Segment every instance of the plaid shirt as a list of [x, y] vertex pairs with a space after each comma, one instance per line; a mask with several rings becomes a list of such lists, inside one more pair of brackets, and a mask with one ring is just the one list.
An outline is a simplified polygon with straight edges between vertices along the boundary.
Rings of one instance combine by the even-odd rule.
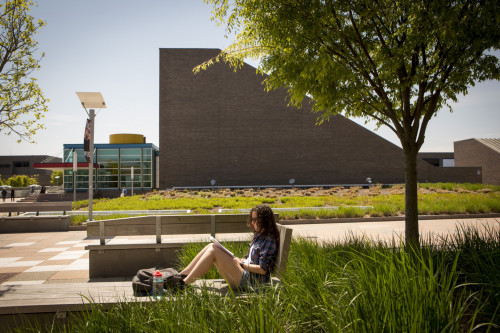
[[251, 284], [254, 285], [256, 281], [263, 283], [267, 283], [270, 279], [270, 275], [271, 271], [274, 267], [277, 256], [278, 251], [278, 247], [275, 240], [271, 236], [256, 234], [250, 246], [249, 253], [245, 256], [250, 264], [257, 264], [267, 273], [263, 274], [253, 273], [249, 272]]

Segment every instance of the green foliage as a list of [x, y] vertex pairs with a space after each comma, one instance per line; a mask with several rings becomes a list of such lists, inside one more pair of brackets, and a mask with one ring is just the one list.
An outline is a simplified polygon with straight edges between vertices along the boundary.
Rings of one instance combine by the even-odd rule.
[[198, 212], [202, 210], [210, 210], [219, 207], [229, 209], [247, 208], [266, 203], [271, 204], [275, 202], [276, 198], [253, 197], [248, 198], [242, 197], [220, 198], [186, 198], [160, 199], [154, 195], [152, 199], [142, 200], [142, 196], [127, 196], [114, 199], [103, 199], [94, 203], [94, 210], [122, 210], [126, 207], [131, 210], [142, 210], [189, 209]]
[[419, 183], [419, 188], [432, 189], [439, 189], [451, 191], [457, 191], [464, 190], [473, 192], [483, 190], [490, 190], [496, 192], [500, 192], [500, 186], [496, 185], [481, 184], [475, 183], [474, 184], [468, 183], [442, 183]]
[[[54, 186], [61, 186], [63, 183], [63, 171], [53, 171], [51, 175], [51, 184]], [[58, 177], [60, 178], [55, 178]]]
[[36, 178], [30, 177], [26, 175], [15, 175], [7, 179], [6, 184], [11, 186], [14, 187], [26, 187], [30, 185], [36, 185], [38, 182]]
[[[261, 196], [257, 197], [193, 198], [166, 198], [158, 195], [150, 196], [145, 200], [140, 196], [130, 196], [111, 199], [95, 199], [93, 209], [98, 210], [167, 210], [174, 209], [185, 210], [189, 209], [194, 213], [214, 213], [218, 208], [231, 209], [248, 209], [263, 203], [269, 204], [273, 208], [280, 208], [325, 207], [325, 210], [309, 209], [280, 213], [281, 219], [294, 219], [361, 217], [368, 215], [374, 217], [403, 215], [405, 210], [405, 198], [403, 194], [396, 194], [384, 195], [380, 194], [373, 196], [356, 196], [350, 197], [342, 196], [291, 196], [266, 198]], [[457, 191], [471, 184], [456, 184], [451, 187], [444, 186], [456, 190], [451, 193], [427, 193], [419, 195], [419, 214], [424, 215], [473, 213], [500, 213], [500, 192], [491, 186], [478, 184], [473, 186], [478, 190], [472, 193]], [[86, 209], [88, 205], [88, 200], [73, 202], [73, 210]], [[422, 188], [431, 188], [442, 189], [440, 184], [426, 185]], [[492, 188], [491, 192], [481, 193], [485, 189]], [[357, 208], [360, 206], [370, 206], [373, 208]]]
[[388, 126], [398, 137], [404, 152], [407, 188], [407, 204], [405, 208], [407, 241], [418, 243], [418, 214], [416, 157], [424, 142], [427, 125], [434, 115], [451, 100], [456, 102], [459, 95], [465, 95], [474, 83], [491, 79], [500, 80], [500, 61], [490, 52], [500, 49], [500, 7], [497, 0], [479, 0], [435, 1], [413, 0], [392, 1], [352, 0], [325, 1], [271, 0], [204, 0], [213, 7], [212, 19], [225, 26], [228, 33], [236, 33], [234, 42], [219, 55], [196, 67], [195, 72], [205, 69], [215, 61], [226, 61], [237, 70], [246, 57], [260, 61], [258, 71], [268, 74], [265, 81], [269, 90], [284, 87], [288, 90], [291, 104], [301, 107], [302, 103], [311, 104], [320, 124], [339, 114], [376, 121], [378, 126]]
[[44, 128], [41, 119], [48, 110], [46, 105], [48, 101], [44, 96], [35, 79], [32, 75], [34, 71], [40, 69], [39, 60], [36, 55], [38, 42], [33, 37], [45, 23], [42, 19], [37, 21], [29, 14], [30, 8], [34, 5], [32, 1], [26, 0], [9, 0], [0, 5], [0, 127], [0, 131], [4, 131], [8, 135], [13, 133], [19, 135], [19, 140], [23, 139], [31, 141], [37, 130]]

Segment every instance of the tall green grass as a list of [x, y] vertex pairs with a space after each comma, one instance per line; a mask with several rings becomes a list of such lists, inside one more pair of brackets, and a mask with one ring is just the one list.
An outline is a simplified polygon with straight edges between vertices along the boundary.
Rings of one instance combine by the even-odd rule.
[[[107, 311], [95, 303], [90, 311], [70, 320], [69, 326], [55, 328], [75, 332], [258, 332], [495, 332], [500, 329], [499, 297], [500, 285], [500, 229], [498, 225], [481, 234], [476, 228], [459, 228], [454, 236], [442, 239], [437, 243], [425, 238], [420, 249], [401, 247], [398, 239], [388, 242], [376, 242], [347, 235], [343, 242], [321, 244], [305, 239], [292, 240], [287, 270], [280, 285], [267, 286], [261, 293], [251, 293], [241, 298], [233, 294], [221, 295], [189, 288], [172, 298], [166, 298], [153, 304], [121, 303]], [[193, 258], [203, 245], [191, 245], [184, 248], [179, 257], [182, 267]], [[231, 243], [226, 245], [241, 257], [249, 244]], [[209, 277], [218, 278], [218, 272], [212, 271]]]
[[438, 182], [440, 183], [420, 183], [417, 185], [421, 188], [432, 189], [439, 189], [451, 191], [463, 190], [472, 191], [478, 191], [480, 190], [489, 189], [495, 192], [500, 192], [500, 186], [494, 185], [483, 184], [473, 183], [444, 183]]

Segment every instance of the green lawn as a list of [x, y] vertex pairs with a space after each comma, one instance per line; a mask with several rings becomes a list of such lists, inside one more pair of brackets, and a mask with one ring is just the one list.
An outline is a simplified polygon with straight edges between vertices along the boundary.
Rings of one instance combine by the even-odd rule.
[[[155, 192], [144, 195], [129, 196], [112, 199], [95, 199], [93, 208], [95, 211], [104, 210], [118, 211], [125, 210], [191, 210], [193, 214], [216, 213], [219, 208], [232, 209], [251, 208], [259, 204], [267, 204], [274, 208], [303, 207], [324, 207], [325, 209], [319, 210], [303, 209], [299, 211], [279, 213], [282, 219], [353, 217], [365, 217], [396, 216], [404, 214], [404, 190], [402, 186], [395, 186], [391, 188], [383, 188], [379, 186], [375, 186], [367, 190], [359, 188], [322, 190], [318, 189], [294, 190], [287, 190], [265, 189], [260, 191], [254, 190], [181, 191]], [[439, 183], [437, 184], [420, 184], [419, 193], [419, 214], [424, 215], [478, 213], [500, 213], [500, 186], [490, 186], [478, 184], [465, 184]], [[73, 203], [73, 209], [88, 210], [88, 201], [81, 201]], [[81, 223], [85, 218], [73, 217], [73, 223]], [[370, 208], [359, 208], [355, 206], [370, 206]]]

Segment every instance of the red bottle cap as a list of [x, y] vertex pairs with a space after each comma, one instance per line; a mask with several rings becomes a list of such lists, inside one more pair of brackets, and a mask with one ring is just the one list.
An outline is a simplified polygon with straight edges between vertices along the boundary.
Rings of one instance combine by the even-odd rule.
[[153, 276], [157, 277], [161, 277], [162, 275], [162, 273], [158, 270], [156, 270]]

